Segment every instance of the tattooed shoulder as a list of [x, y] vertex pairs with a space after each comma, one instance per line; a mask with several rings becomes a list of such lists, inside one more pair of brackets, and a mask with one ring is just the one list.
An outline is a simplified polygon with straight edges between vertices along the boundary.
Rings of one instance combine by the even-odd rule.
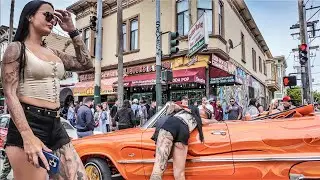
[[10, 43], [6, 49], [6, 51], [5, 51], [3, 56], [2, 63], [6, 63], [4, 64], [11, 63], [17, 61], [20, 55], [20, 52], [21, 46], [19, 42], [13, 42], [11, 43]]

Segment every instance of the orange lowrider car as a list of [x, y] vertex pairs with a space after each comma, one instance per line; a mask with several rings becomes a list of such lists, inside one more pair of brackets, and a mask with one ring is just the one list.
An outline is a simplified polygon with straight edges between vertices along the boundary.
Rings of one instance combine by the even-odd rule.
[[[203, 180], [210, 179], [229, 180], [238, 179], [288, 179], [292, 180], [305, 179], [320, 179], [320, 116], [313, 112], [313, 105], [300, 107], [295, 109], [270, 116], [258, 118], [246, 121], [226, 121], [203, 126], [205, 142], [201, 144], [197, 131], [193, 132], [189, 140], [189, 147], [186, 168], [186, 179], [199, 179]], [[97, 135], [72, 141], [85, 166], [87, 172], [91, 179], [96, 179], [107, 180], [121, 175], [124, 179], [149, 179], [153, 167], [155, 152], [155, 143], [150, 139], [155, 130], [154, 126], [156, 121], [166, 113], [167, 105], [141, 127], [114, 132], [103, 135]], [[173, 170], [172, 163], [169, 163], [164, 175], [164, 179], [173, 179]]]

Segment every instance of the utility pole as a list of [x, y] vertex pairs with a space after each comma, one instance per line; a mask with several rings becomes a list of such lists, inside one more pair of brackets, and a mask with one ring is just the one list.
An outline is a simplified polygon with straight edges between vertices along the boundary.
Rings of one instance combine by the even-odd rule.
[[118, 87], [117, 89], [119, 106], [121, 107], [123, 103], [124, 97], [124, 92], [123, 73], [123, 26], [122, 7], [122, 0], [117, 0], [117, 22], [118, 40]]
[[[308, 59], [306, 64], [302, 63], [301, 64], [301, 77], [303, 93], [303, 97], [304, 101], [301, 103], [305, 104], [306, 102], [311, 103], [311, 96], [309, 78], [309, 74], [310, 68], [308, 67], [310, 63], [310, 60]], [[307, 44], [308, 41], [306, 16], [306, 12], [303, 0], [298, 0], [299, 21], [300, 27], [300, 36], [301, 44]], [[309, 46], [306, 47], [308, 48], [307, 50], [309, 53]]]
[[102, 0], [97, 0], [97, 19], [96, 38], [96, 47], [95, 58], [96, 56], [95, 63], [95, 78], [94, 97], [94, 101], [95, 105], [100, 104], [101, 102], [101, 69], [102, 51], [102, 9], [103, 9], [102, 4]]
[[159, 111], [162, 107], [162, 94], [161, 75], [161, 69], [162, 71], [161, 58], [162, 55], [161, 50], [161, 36], [160, 19], [161, 15], [160, 8], [160, 0], [156, 0], [156, 95], [157, 111]]
[[10, 16], [9, 32], [9, 35], [8, 40], [10, 44], [12, 41], [13, 28], [14, 14], [15, 0], [11, 0]]

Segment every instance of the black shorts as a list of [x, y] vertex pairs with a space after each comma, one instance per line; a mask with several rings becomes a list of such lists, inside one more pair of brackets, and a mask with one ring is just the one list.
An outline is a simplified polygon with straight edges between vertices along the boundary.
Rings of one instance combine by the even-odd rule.
[[169, 117], [163, 125], [161, 129], [163, 129], [171, 133], [173, 137], [173, 142], [180, 142], [186, 145], [188, 145], [188, 141], [190, 136], [188, 125], [182, 122], [183, 121], [178, 118], [173, 116], [171, 117]]
[[[70, 139], [65, 129], [61, 123], [60, 118], [55, 116], [49, 115], [43, 111], [38, 107], [22, 104], [28, 123], [35, 136], [39, 138], [48, 148], [52, 150], [56, 150], [60, 148], [64, 145], [69, 143]], [[8, 133], [7, 136], [7, 140], [5, 146], [15, 146], [23, 148], [23, 141], [20, 133], [14, 123], [12, 118], [9, 123]], [[54, 112], [53, 110], [50, 112]]]

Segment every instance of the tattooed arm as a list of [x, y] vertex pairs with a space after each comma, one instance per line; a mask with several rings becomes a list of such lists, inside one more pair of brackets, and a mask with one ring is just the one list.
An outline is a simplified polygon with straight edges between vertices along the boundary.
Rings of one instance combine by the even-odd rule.
[[26, 152], [28, 160], [37, 167], [39, 167], [38, 158], [39, 156], [44, 163], [48, 170], [49, 168], [48, 163], [42, 152], [42, 148], [43, 149], [50, 152], [51, 150], [46, 147], [33, 133], [27, 121], [22, 107], [18, 97], [17, 93], [19, 82], [19, 60], [18, 60], [20, 53], [20, 43], [14, 42], [9, 44], [3, 56], [1, 71], [1, 76], [2, 78], [4, 95], [6, 98], [6, 102], [12, 119], [17, 128], [20, 133], [23, 140], [24, 150]]
[[17, 95], [17, 91], [19, 82], [19, 60], [18, 60], [20, 52], [20, 44], [16, 42], [9, 44], [4, 54], [2, 62], [1, 76], [2, 78], [4, 95], [6, 98], [7, 106], [14, 123], [21, 134], [26, 133], [32, 133], [32, 131], [28, 124], [22, 107], [20, 103]]
[[63, 62], [64, 65], [67, 71], [84, 71], [93, 68], [93, 65], [90, 54], [86, 46], [81, 37], [81, 35], [75, 36], [72, 40], [74, 47], [76, 56], [73, 56], [69, 55], [66, 53], [56, 50], [52, 50]]

